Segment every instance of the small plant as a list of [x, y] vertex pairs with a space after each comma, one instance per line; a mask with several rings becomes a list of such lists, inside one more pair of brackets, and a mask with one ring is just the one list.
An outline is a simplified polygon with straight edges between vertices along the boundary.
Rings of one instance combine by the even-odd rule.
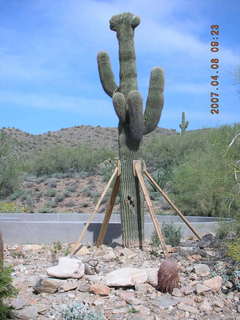
[[236, 239], [238, 240], [231, 241], [231, 242], [227, 244], [227, 250], [228, 248], [227, 252], [228, 256], [230, 256], [234, 261], [239, 262], [240, 262], [240, 239]]
[[75, 185], [70, 185], [67, 189], [67, 191], [72, 193], [76, 192], [77, 188], [77, 185], [73, 184]]
[[14, 201], [23, 195], [24, 191], [25, 190], [16, 190], [15, 192], [10, 195], [9, 199], [12, 201]]
[[3, 262], [3, 241], [0, 233], [0, 319], [3, 320], [9, 319], [11, 315], [12, 307], [8, 306], [4, 304], [3, 299], [14, 296], [17, 294], [17, 290], [12, 285], [12, 279], [11, 274], [13, 270], [9, 267], [4, 267]]
[[[170, 245], [174, 247], [178, 245], [179, 245], [182, 236], [181, 227], [177, 227], [172, 224], [163, 223], [162, 226], [162, 230], [165, 237], [166, 244]], [[157, 234], [156, 231], [154, 231], [152, 237], [152, 245], [156, 247], [160, 246], [160, 242]]]
[[52, 209], [48, 207], [43, 207], [41, 210], [40, 208], [40, 212], [43, 213], [52, 213]]
[[238, 218], [237, 220], [231, 221], [224, 221], [224, 220], [219, 223], [218, 228], [216, 233], [216, 237], [221, 240], [230, 239], [228, 238], [232, 236], [233, 238], [238, 237], [240, 236], [240, 222]]
[[62, 250], [62, 245], [60, 241], [55, 241], [57, 242], [53, 242], [53, 251], [56, 253]]
[[129, 309], [128, 313], [133, 313], [131, 314], [137, 313], [140, 311], [136, 310], [132, 305]]
[[68, 306], [63, 309], [62, 314], [64, 320], [105, 320], [105, 318], [102, 313], [98, 313], [90, 310], [90, 308], [85, 304], [76, 302]]
[[45, 194], [47, 197], [55, 197], [56, 193], [56, 190], [52, 189], [48, 189]]
[[55, 201], [58, 202], [58, 203], [63, 201], [65, 197], [64, 196], [63, 194], [57, 194], [55, 198]]

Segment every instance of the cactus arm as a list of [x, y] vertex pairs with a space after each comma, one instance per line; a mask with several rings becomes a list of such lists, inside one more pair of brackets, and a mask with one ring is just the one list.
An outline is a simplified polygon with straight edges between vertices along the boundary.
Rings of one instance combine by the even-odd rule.
[[117, 92], [113, 94], [113, 98], [112, 99], [114, 108], [117, 115], [119, 119], [122, 123], [124, 123], [126, 119], [126, 100], [123, 94], [119, 92]]
[[129, 122], [129, 130], [131, 137], [134, 141], [141, 141], [143, 134], [144, 125], [143, 112], [143, 104], [142, 99], [140, 93], [136, 90], [132, 90], [134, 91], [130, 91], [127, 97], [127, 103]]
[[99, 52], [97, 56], [98, 68], [100, 78], [102, 86], [105, 92], [111, 97], [112, 97], [114, 92], [117, 88], [117, 86], [114, 79], [114, 75], [111, 68], [110, 58], [106, 52]]
[[149, 133], [155, 129], [160, 119], [161, 113], [163, 107], [163, 103], [164, 99], [163, 100], [164, 78], [163, 71], [160, 67], [156, 67], [152, 69], [150, 79], [148, 95], [146, 104], [146, 108], [144, 114], [144, 121], [145, 123], [144, 134], [148, 134]]

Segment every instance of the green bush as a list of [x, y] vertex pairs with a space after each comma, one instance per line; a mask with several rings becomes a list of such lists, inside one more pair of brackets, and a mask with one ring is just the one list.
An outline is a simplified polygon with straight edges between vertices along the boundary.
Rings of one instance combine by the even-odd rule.
[[13, 142], [9, 140], [8, 136], [0, 132], [0, 198], [4, 198], [6, 197], [18, 189], [21, 178], [20, 162], [17, 156], [17, 154], [14, 150], [14, 146]]
[[[166, 244], [173, 246], [173, 247], [178, 246], [181, 240], [182, 236], [181, 227], [177, 227], [173, 224], [162, 223], [162, 229], [161, 227], [165, 240]], [[156, 232], [157, 231], [154, 231], [152, 237], [152, 245], [158, 247], [160, 246], [160, 241]]]
[[93, 149], [87, 146], [82, 145], [78, 147], [70, 147], [58, 146], [46, 149], [38, 153], [31, 162], [30, 165], [32, 173], [40, 176], [45, 174], [64, 173], [70, 173], [86, 171], [94, 173], [96, 172], [97, 165], [104, 160], [113, 156], [113, 152], [109, 150], [101, 149]]
[[231, 139], [226, 140], [232, 128], [227, 129], [224, 127], [217, 130], [210, 130], [206, 137], [204, 153], [200, 150], [190, 153], [185, 161], [173, 170], [173, 174], [171, 184], [171, 189], [177, 204], [185, 213], [190, 215], [213, 216], [228, 216], [238, 213], [240, 202], [233, 173], [232, 162], [237, 159], [238, 155], [234, 152], [226, 154], [227, 146]]

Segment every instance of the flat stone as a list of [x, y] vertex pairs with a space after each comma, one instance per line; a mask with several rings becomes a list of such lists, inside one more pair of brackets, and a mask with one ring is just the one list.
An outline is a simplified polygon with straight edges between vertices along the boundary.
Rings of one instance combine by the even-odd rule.
[[198, 309], [190, 305], [182, 303], [179, 303], [177, 306], [179, 310], [181, 310], [187, 312], [193, 313], [197, 313], [199, 312]]
[[158, 272], [159, 268], [148, 268], [146, 269], [147, 275], [147, 282], [151, 285], [155, 287], [156, 285], [157, 287], [158, 281]]
[[79, 283], [77, 290], [81, 292], [89, 292], [90, 289], [90, 285], [86, 283]]
[[202, 284], [198, 283], [196, 286], [196, 293], [199, 294], [204, 294], [204, 293], [209, 291], [212, 290], [208, 287]]
[[203, 284], [211, 289], [212, 291], [217, 292], [221, 289], [223, 281], [222, 277], [221, 276], [217, 276], [215, 277], [204, 281]]
[[25, 305], [26, 306], [28, 304], [26, 300], [25, 300], [20, 297], [18, 297], [11, 300], [11, 306], [16, 310], [23, 309]]
[[63, 282], [62, 283], [59, 289], [59, 292], [65, 292], [69, 291], [74, 290], [78, 287], [78, 281], [73, 279], [69, 279], [71, 280], [66, 280]]
[[97, 295], [104, 296], [108, 296], [110, 293], [110, 288], [107, 286], [101, 283], [95, 283], [90, 286], [90, 292], [91, 292]]
[[145, 269], [129, 268], [121, 268], [111, 272], [105, 276], [105, 281], [104, 281], [107, 286], [121, 287], [128, 286], [133, 286], [136, 284], [143, 283], [147, 281], [148, 277], [148, 275]]
[[188, 295], [192, 294], [195, 290], [194, 287], [189, 285], [190, 286], [187, 286], [183, 288], [182, 289], [183, 294], [184, 292], [184, 295]]
[[37, 313], [37, 308], [34, 306], [28, 306], [24, 308], [25, 309], [20, 310], [15, 313], [14, 313], [16, 317], [16, 319], [25, 320], [35, 320], [37, 319], [38, 311]]
[[47, 269], [47, 274], [52, 277], [63, 279], [70, 278], [74, 278], [78, 279], [82, 277], [84, 274], [85, 267], [83, 263], [78, 259], [77, 258], [61, 257], [59, 260], [58, 265], [56, 266], [51, 267]]
[[180, 289], [178, 288], [174, 288], [172, 292], [172, 295], [176, 297], [181, 297], [182, 295], [182, 293]]
[[40, 278], [36, 283], [34, 287], [33, 288], [33, 292], [37, 294], [42, 293], [53, 293], [57, 292], [60, 286], [61, 286], [61, 282], [57, 279], [45, 278], [46, 279]]
[[195, 273], [199, 276], [208, 276], [210, 273], [210, 267], [209, 269], [208, 265], [204, 264], [196, 264], [194, 267], [194, 269]]
[[165, 308], [169, 308], [169, 307], [177, 305], [181, 300], [179, 298], [166, 295], [163, 295], [153, 300], [152, 303], [155, 306]]

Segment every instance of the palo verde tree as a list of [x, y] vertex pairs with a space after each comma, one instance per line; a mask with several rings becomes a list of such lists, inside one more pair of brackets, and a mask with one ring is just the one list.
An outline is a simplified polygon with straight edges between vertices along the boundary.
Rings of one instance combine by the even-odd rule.
[[105, 52], [98, 53], [97, 61], [101, 83], [105, 92], [111, 97], [115, 111], [119, 119], [118, 131], [119, 135], [119, 157], [121, 165], [120, 190], [120, 205], [121, 219], [123, 238], [123, 244], [128, 247], [135, 246], [141, 246], [144, 239], [144, 210], [143, 198], [138, 181], [134, 175], [133, 168], [133, 160], [141, 160], [141, 145], [143, 136], [149, 133], [155, 129], [159, 121], [163, 105], [163, 91], [164, 81], [162, 68], [157, 67], [153, 68], [151, 72], [149, 88], [145, 111], [143, 113], [143, 104], [141, 96], [138, 90], [136, 64], [136, 58], [134, 44], [134, 31], [140, 22], [140, 18], [130, 13], [117, 14], [110, 19], [110, 29], [116, 32], [119, 45], [120, 79], [119, 87], [115, 82], [108, 54]]

